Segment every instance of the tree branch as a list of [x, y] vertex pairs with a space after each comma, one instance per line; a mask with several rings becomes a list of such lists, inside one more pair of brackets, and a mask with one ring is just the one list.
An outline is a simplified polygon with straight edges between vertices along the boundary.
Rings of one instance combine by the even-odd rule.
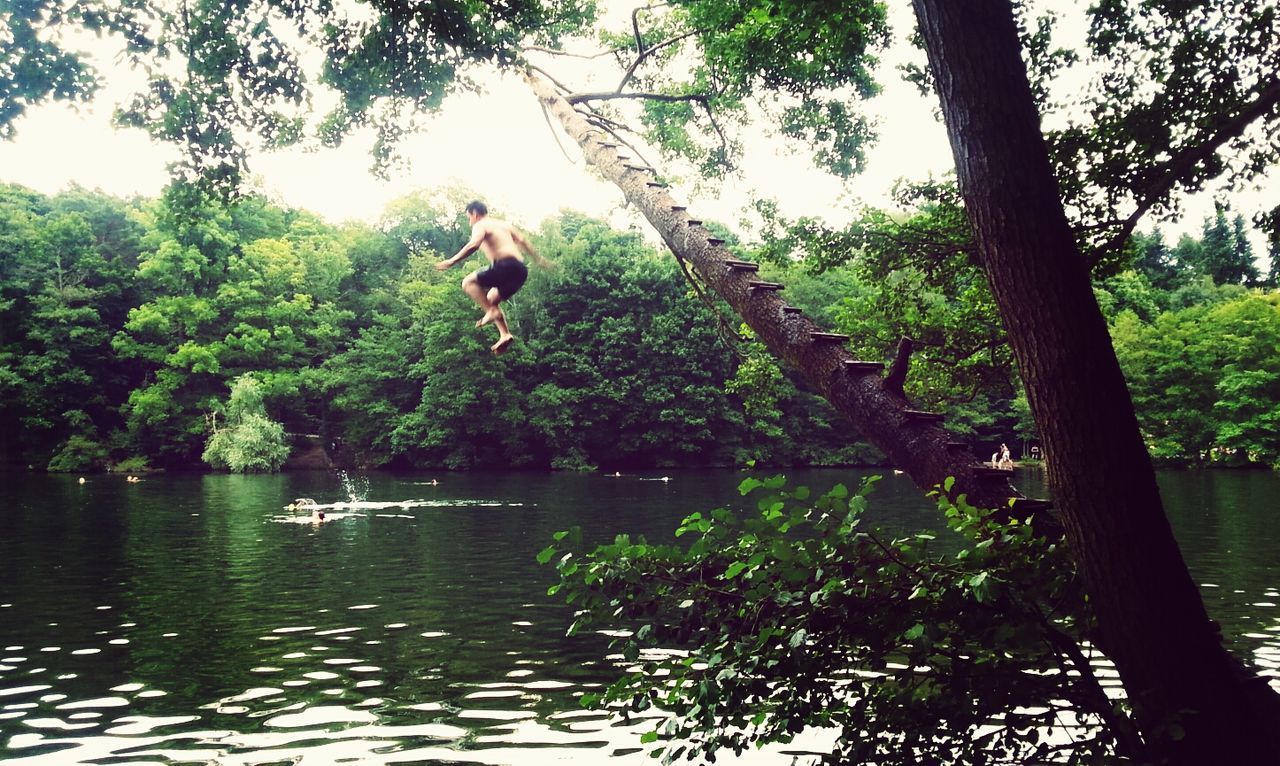
[[[592, 124], [605, 129], [617, 136], [614, 130], [629, 130], [629, 127], [623, 123], [610, 119], [598, 113], [584, 109], [574, 109], [575, 113], [579, 114], [587, 121]], [[627, 144], [629, 148], [631, 144]]]
[[921, 569], [903, 560], [879, 539], [875, 534], [868, 532], [861, 532], [877, 546], [881, 549], [888, 559], [905, 571], [915, 576], [918, 582], [928, 584], [929, 580], [920, 570]]
[[942, 361], [952, 365], [958, 364], [980, 353], [994, 349], [1008, 344], [1008, 338], [1003, 336], [992, 338], [967, 351], [965, 351], [954, 357], [937, 357], [937, 361]]
[[[928, 251], [930, 255], [941, 257], [966, 253], [975, 249], [973, 242], [958, 243], [930, 238], [926, 236], [908, 237], [897, 236], [887, 232], [869, 232], [869, 237], [884, 240], [903, 248], [910, 247]], [[905, 233], [913, 233], [910, 226], [901, 227]]]
[[911, 338], [904, 336], [899, 340], [895, 354], [884, 380], [885, 388], [905, 397], [904, 386], [909, 366], [911, 353], [913, 349], [913, 342]]
[[[626, 71], [616, 90], [620, 92], [632, 78], [642, 62], [654, 53], [663, 48], [699, 34], [701, 30], [693, 30], [656, 44], [646, 49], [641, 49]], [[637, 29], [637, 44], [640, 40]]]
[[552, 133], [561, 152], [571, 164], [576, 164], [576, 160], [570, 156], [561, 139], [561, 132], [556, 130], [554, 125], [551, 120], [551, 116], [545, 104], [539, 103], [542, 108], [542, 112], [547, 123], [549, 129]]
[[1140, 196], [1138, 206], [1127, 218], [1119, 222], [1120, 230], [1098, 248], [1087, 254], [1086, 259], [1089, 267], [1095, 265], [1105, 254], [1122, 246], [1135, 229], [1138, 222], [1158, 201], [1200, 164], [1211, 157], [1221, 147], [1228, 142], [1241, 136], [1251, 123], [1263, 117], [1280, 103], [1280, 79], [1260, 92], [1253, 102], [1244, 107], [1236, 116], [1219, 125], [1217, 131], [1202, 142], [1184, 149], [1164, 163], [1162, 174], [1150, 183]]
[[572, 89], [557, 80], [545, 70], [538, 66], [531, 64], [526, 64], [528, 70], [538, 72], [562, 92], [567, 93], [571, 93]]
[[[638, 58], [642, 58], [645, 54], [645, 49], [642, 35], [639, 24], [639, 13], [649, 10], [651, 6], [633, 8], [631, 15], [634, 36]], [[618, 89], [621, 90], [621, 85]]]
[[729, 155], [729, 143], [727, 137], [717, 122], [713, 111], [707, 101], [701, 101], [702, 105], [706, 111], [709, 121], [719, 137], [726, 157]]
[[541, 46], [532, 45], [523, 47], [524, 51], [540, 52], [559, 56], [591, 60], [620, 53], [625, 49], [612, 49], [599, 52], [592, 54], [582, 54]]
[[636, 159], [642, 164], [651, 168], [656, 165], [645, 156], [645, 152], [633, 144], [619, 131], [629, 130], [628, 126], [613, 121], [591, 112], [583, 115], [586, 119], [602, 129], [617, 140], [619, 144], [634, 153]]
[[675, 253], [676, 260], [687, 282], [701, 301], [713, 314], [716, 318], [719, 329], [719, 335], [729, 351], [740, 360], [745, 359], [746, 355], [740, 348], [741, 336], [730, 324], [714, 301], [708, 296], [688, 266], [685, 260], [679, 253]]
[[626, 93], [610, 91], [604, 92], [572, 93], [564, 98], [569, 104], [574, 105], [589, 101], [627, 99], [634, 99], [651, 100], [665, 102], [686, 102], [691, 101], [706, 104], [711, 97], [705, 94], [685, 94], [681, 95], [645, 92], [630, 92]]

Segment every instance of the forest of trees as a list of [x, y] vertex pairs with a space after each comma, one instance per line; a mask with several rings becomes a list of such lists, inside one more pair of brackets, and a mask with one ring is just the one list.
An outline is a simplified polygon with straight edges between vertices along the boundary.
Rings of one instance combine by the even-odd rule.
[[[826, 402], [803, 389], [750, 339], [735, 341], [728, 311], [697, 300], [673, 261], [636, 234], [567, 211], [531, 233], [557, 266], [535, 276], [510, 308], [522, 349], [499, 361], [486, 354], [487, 334], [472, 328], [475, 308], [457, 288], [457, 277], [431, 268], [467, 239], [463, 189], [416, 194], [390, 205], [380, 225], [336, 224], [250, 196], [228, 207], [177, 184], [160, 200], [121, 200], [76, 188], [49, 198], [16, 186], [0, 187], [0, 414], [11, 430], [2, 455], [6, 465], [61, 471], [228, 467], [202, 458], [237, 379], [250, 375], [267, 414], [290, 434], [316, 434], [337, 461], [358, 466], [416, 467], [639, 468], [743, 463], [822, 465], [882, 462], [879, 452], [857, 441]], [[1134, 237], [1130, 268], [1117, 268], [1096, 284], [1154, 456], [1179, 464], [1280, 464], [1280, 303], [1274, 272], [1259, 274], [1240, 217], [1220, 212], [1195, 236], [1167, 245], [1159, 232]], [[1010, 439], [1021, 452], [1036, 439], [988, 289], [978, 268], [964, 259], [927, 271], [895, 251], [867, 243], [852, 259], [795, 258], [783, 236], [760, 245], [738, 247], [743, 256], [764, 260], [766, 278], [786, 280], [789, 299], [831, 329], [850, 334], [862, 358], [885, 359], [904, 335], [918, 344], [908, 388], [913, 397], [949, 413], [949, 426], [979, 449]], [[870, 231], [903, 226], [901, 220], [873, 210], [859, 223]], [[944, 218], [944, 202], [918, 203], [911, 222]]]
[[736, 464], [756, 455], [794, 464], [874, 461], [874, 451], [854, 445], [818, 398], [783, 385], [770, 392], [768, 418], [788, 420], [783, 430], [754, 428], [725, 386], [735, 373], [734, 356], [705, 307], [690, 298], [677, 266], [632, 232], [620, 232], [571, 212], [547, 223], [533, 236], [556, 263], [554, 272], [538, 272], [509, 308], [522, 350], [497, 361], [487, 351], [486, 331], [473, 329], [474, 307], [458, 288], [458, 275], [438, 273], [432, 266], [468, 238], [462, 192], [423, 194], [392, 204], [381, 226], [336, 225], [250, 197], [226, 209], [213, 202], [183, 199], [181, 186], [159, 201], [123, 201], [75, 189], [50, 199], [11, 185], [1, 191], [3, 336], [0, 340], [0, 409], [12, 437], [4, 440], [5, 463], [52, 470], [196, 468], [236, 379], [252, 374], [270, 416], [292, 434], [318, 434], [340, 461], [362, 466], [600, 468]]

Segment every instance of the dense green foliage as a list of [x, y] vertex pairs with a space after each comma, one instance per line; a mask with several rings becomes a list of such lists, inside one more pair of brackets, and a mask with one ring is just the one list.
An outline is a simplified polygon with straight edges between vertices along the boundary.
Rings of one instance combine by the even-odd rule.
[[[380, 226], [333, 225], [249, 196], [229, 206], [180, 184], [157, 201], [118, 200], [74, 189], [50, 199], [11, 185], [0, 190], [0, 319], [0, 411], [18, 438], [6, 441], [3, 461], [56, 470], [96, 470], [133, 457], [156, 467], [201, 467], [210, 425], [233, 381], [249, 373], [260, 384], [268, 415], [291, 433], [320, 434], [338, 461], [346, 464], [462, 468], [489, 466], [588, 468], [740, 464], [745, 458], [786, 465], [878, 463], [879, 453], [855, 440], [821, 397], [794, 382], [755, 341], [727, 342], [709, 308], [692, 296], [674, 264], [635, 234], [566, 212], [533, 235], [558, 265], [553, 271], [537, 270], [509, 310], [522, 352], [497, 361], [485, 352], [490, 336], [471, 327], [475, 310], [451, 277], [433, 270], [434, 260], [465, 242], [464, 190], [414, 194], [390, 205]], [[948, 411], [950, 428], [980, 447], [1035, 437], [989, 293], [963, 236], [953, 194], [944, 185], [903, 189], [904, 215], [874, 211], [809, 254], [804, 245], [818, 237], [801, 222], [742, 253], [765, 261], [764, 276], [788, 283], [789, 299], [823, 324], [851, 334], [862, 358], [887, 359], [902, 336], [916, 342], [907, 388], [913, 399]], [[1221, 283], [1223, 262], [1241, 262], [1232, 228], [1221, 213], [1205, 223], [1204, 235], [1168, 248], [1159, 233], [1139, 236], [1128, 250], [1134, 266], [1096, 284], [1156, 457], [1174, 461], [1276, 464], [1280, 457], [1276, 434], [1277, 299], [1263, 289]]]
[[[863, 165], [865, 147], [874, 133], [872, 124], [849, 93], [865, 98], [879, 91], [871, 73], [875, 61], [873, 51], [888, 41], [885, 6], [873, 0], [748, 0], [731, 3], [685, 0], [665, 6], [650, 6], [637, 12], [636, 40], [629, 34], [603, 35], [606, 44], [621, 51], [642, 44], [654, 62], [681, 61], [677, 67], [635, 67], [629, 71], [629, 89], [682, 97], [687, 100], [647, 100], [640, 116], [646, 138], [670, 156], [688, 159], [706, 176], [722, 176], [736, 167], [740, 147], [727, 126], [741, 127], [759, 109], [785, 135], [813, 146], [818, 164], [840, 175], [850, 175]], [[761, 92], [773, 94], [775, 98], [759, 99]], [[680, 45], [690, 36], [698, 42]]]
[[137, 382], [136, 371], [117, 362], [110, 339], [139, 301], [136, 273], [143, 229], [133, 218], [131, 204], [73, 190], [51, 200], [17, 187], [0, 187], [0, 413], [10, 436], [3, 441], [6, 452], [24, 451], [26, 459], [57, 470], [95, 469], [105, 465], [107, 439], [123, 426], [118, 407]]
[[1132, 311], [1121, 312], [1112, 328], [1118, 355], [1128, 377], [1141, 423], [1153, 455], [1181, 462], [1244, 464], [1255, 462], [1280, 467], [1280, 293], [1258, 294], [1235, 290], [1218, 290], [1215, 301], [1166, 312], [1145, 323]]
[[[770, 412], [743, 411], [751, 392], [725, 394], [742, 365], [705, 306], [692, 297], [675, 264], [633, 232], [616, 232], [599, 222], [566, 212], [533, 236], [557, 264], [551, 272], [535, 269], [528, 286], [507, 307], [521, 350], [497, 360], [488, 353], [489, 330], [474, 329], [475, 309], [453, 277], [434, 271], [434, 262], [466, 241], [465, 194], [459, 189], [413, 195], [391, 205], [379, 227], [330, 225], [308, 214], [279, 208], [251, 195], [229, 205], [180, 183], [158, 200], [116, 200], [75, 190], [50, 199], [13, 186], [3, 188], [0, 287], [3, 334], [0, 338], [0, 411], [17, 437], [4, 442], [3, 461], [54, 470], [93, 470], [119, 464], [199, 468], [207, 462], [236, 470], [270, 470], [281, 463], [274, 448], [257, 457], [230, 458], [229, 446], [243, 440], [221, 413], [231, 384], [251, 374], [268, 418], [289, 434], [319, 434], [340, 463], [374, 466], [610, 468], [737, 464], [751, 456], [780, 464], [830, 464], [876, 461], [878, 453], [853, 441], [825, 402], [777, 373]], [[228, 428], [209, 442], [212, 422]], [[254, 427], [263, 445], [277, 441]]]
[[[1200, 237], [1184, 235], [1170, 248], [1160, 230], [1136, 234], [1108, 268], [1098, 270], [1093, 287], [1100, 306], [1113, 328], [1113, 339], [1153, 456], [1170, 464], [1280, 465], [1280, 451], [1271, 435], [1280, 416], [1276, 369], [1280, 346], [1275, 334], [1277, 282], [1262, 275], [1249, 242], [1244, 218], [1221, 209], [1203, 222]], [[911, 338], [914, 349], [906, 389], [913, 399], [948, 412], [948, 429], [981, 444], [1013, 437], [1028, 445], [1036, 438], [1004, 332], [953, 185], [931, 182], [900, 187], [895, 195], [903, 213], [870, 209], [845, 229], [833, 229], [811, 219], [785, 220], [769, 202], [759, 206], [769, 224], [759, 254], [794, 280], [796, 272], [819, 275], [820, 282], [839, 285], [826, 296], [824, 321], [853, 337], [852, 344], [862, 358], [888, 359], [901, 338]]]
[[1133, 268], [1100, 281], [1095, 290], [1112, 327], [1113, 342], [1130, 387], [1139, 419], [1153, 457], [1177, 464], [1280, 465], [1280, 293], [1275, 282], [1261, 277], [1238, 215], [1232, 221], [1221, 211], [1204, 222], [1202, 238], [1183, 236], [1173, 249], [1166, 246], [1160, 233], [1136, 236], [1131, 248]]
[[[551, 588], [579, 609], [572, 631], [609, 629], [627, 670], [607, 691], [584, 701], [660, 717], [647, 741], [661, 740], [667, 760], [704, 757], [726, 749], [741, 753], [755, 743], [789, 741], [807, 727], [835, 730], [836, 744], [825, 763], [956, 764], [1101, 761], [1130, 730], [1123, 713], [1108, 700], [1089, 663], [1087, 611], [1071, 565], [1060, 546], [1034, 535], [1026, 524], [996, 524], [987, 513], [939, 500], [954, 536], [916, 534], [895, 538], [872, 528], [866, 519], [871, 481], [855, 495], [839, 484], [818, 499], [776, 477], [742, 482], [741, 493], [752, 495], [754, 510], [719, 509], [687, 518], [675, 534], [688, 544], [653, 545], [623, 536], [590, 552], [581, 551], [581, 530], [568, 530], [538, 556], [545, 564], [554, 558], [562, 581]], [[1070, 736], [1056, 730], [1074, 721]]]
[[267, 418], [262, 387], [252, 375], [246, 374], [233, 381], [227, 405], [221, 411], [224, 417], [220, 425], [217, 420], [218, 410], [213, 413], [211, 425], [213, 432], [208, 441], [202, 457], [210, 465], [239, 473], [254, 472], [273, 472], [279, 470], [288, 457], [289, 450], [283, 426]]

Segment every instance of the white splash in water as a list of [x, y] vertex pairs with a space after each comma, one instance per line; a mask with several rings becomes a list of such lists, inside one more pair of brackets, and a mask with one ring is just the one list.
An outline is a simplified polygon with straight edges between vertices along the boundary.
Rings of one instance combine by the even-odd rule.
[[338, 477], [341, 483], [343, 491], [347, 494], [349, 502], [354, 503], [363, 501], [367, 498], [369, 491], [369, 482], [368, 478], [363, 476], [351, 477], [345, 471], [339, 470]]

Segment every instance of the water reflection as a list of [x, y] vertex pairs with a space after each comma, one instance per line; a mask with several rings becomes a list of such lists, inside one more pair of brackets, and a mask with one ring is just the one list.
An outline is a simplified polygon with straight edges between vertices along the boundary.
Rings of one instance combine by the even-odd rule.
[[1228, 647], [1272, 679], [1272, 687], [1280, 687], [1280, 589], [1280, 533], [1273, 522], [1280, 507], [1280, 476], [1265, 471], [1188, 471], [1161, 474], [1160, 484], [1171, 520], [1194, 577], [1200, 583], [1209, 615], [1223, 624]]
[[[570, 611], [544, 595], [555, 574], [533, 560], [555, 531], [578, 523], [590, 539], [603, 541], [622, 531], [666, 539], [682, 515], [720, 505], [740, 505], [733, 471], [626, 477], [563, 475], [367, 476], [341, 483], [332, 475], [164, 477], [133, 484], [105, 476], [79, 486], [58, 477], [26, 477], [0, 490], [0, 751], [7, 765], [119, 762], [248, 764], [361, 762], [562, 763], [652, 763], [638, 741], [651, 722], [619, 723], [578, 707], [577, 698], [614, 678], [605, 634], [565, 639]], [[1162, 475], [1172, 519], [1212, 612], [1235, 637], [1233, 648], [1273, 674], [1280, 672], [1280, 580], [1276, 579], [1280, 542], [1265, 522], [1278, 488], [1271, 474]], [[872, 500], [878, 522], [903, 530], [936, 527], [936, 513], [903, 478], [884, 478]], [[791, 764], [794, 755], [822, 751], [828, 743], [819, 731], [803, 742], [750, 754], [729, 763]], [[342, 516], [320, 525], [278, 522], [298, 517], [283, 508], [299, 496], [342, 507]], [[857, 485], [861, 473], [801, 472], [795, 480], [823, 490], [836, 481]]]

